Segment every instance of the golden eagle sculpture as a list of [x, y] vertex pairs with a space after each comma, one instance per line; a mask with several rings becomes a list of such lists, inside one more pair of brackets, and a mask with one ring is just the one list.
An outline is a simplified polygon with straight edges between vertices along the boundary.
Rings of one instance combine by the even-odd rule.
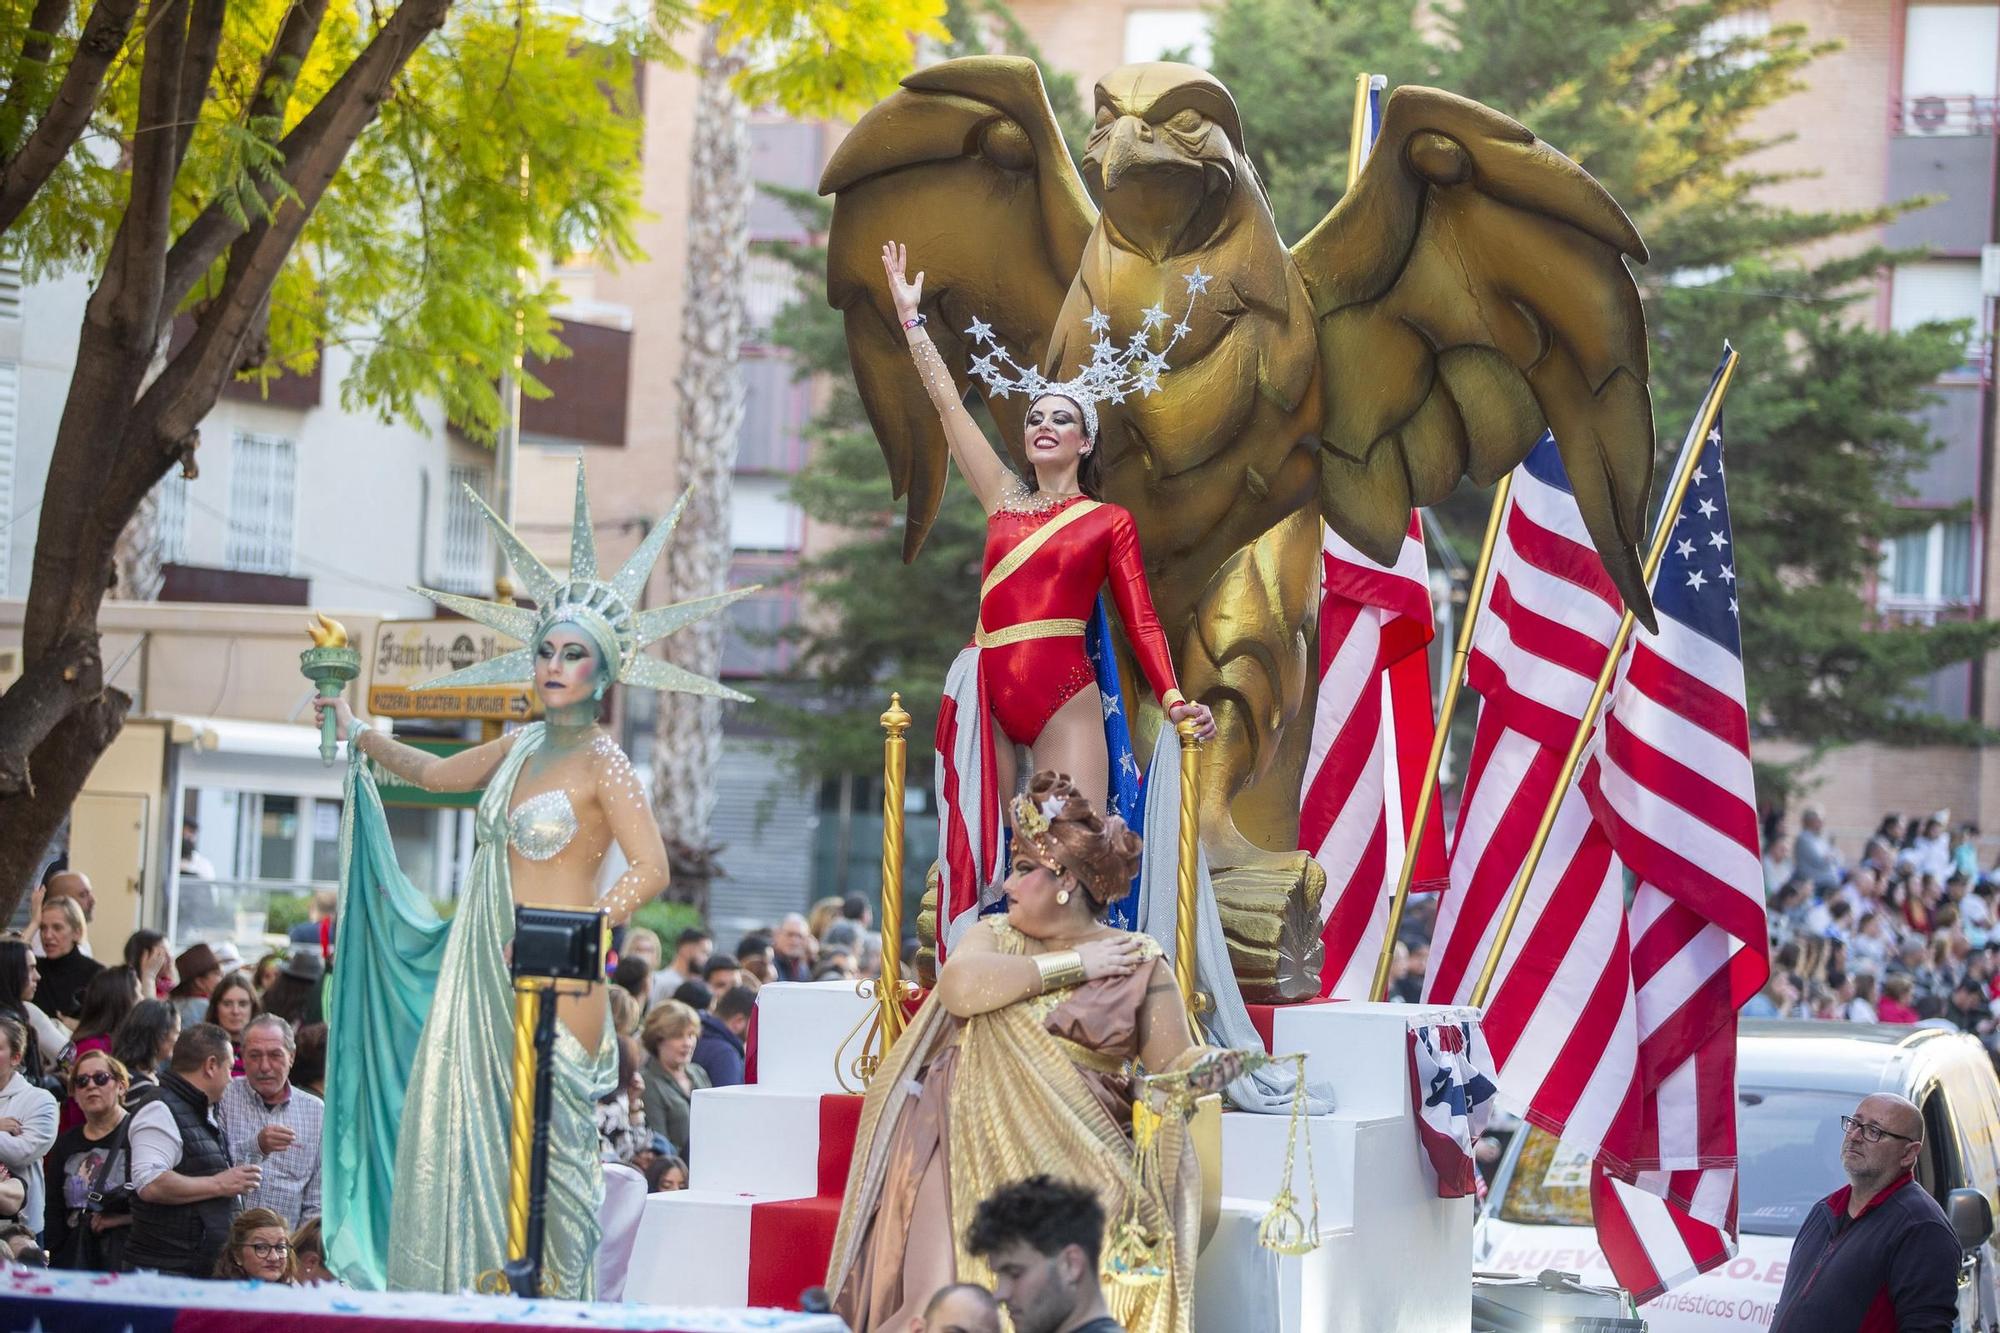
[[[1388, 98], [1378, 141], [1352, 189], [1308, 235], [1289, 248], [1278, 232], [1227, 88], [1184, 63], [1128, 64], [1099, 82], [1081, 177], [1072, 163], [1032, 61], [978, 56], [925, 68], [862, 118], [830, 161], [820, 191], [833, 196], [827, 296], [844, 314], [852, 368], [899, 497], [909, 497], [904, 559], [915, 558], [938, 511], [949, 464], [943, 428], [920, 383], [881, 276], [881, 244], [898, 238], [923, 271], [931, 331], [962, 393], [969, 388], [969, 321], [981, 317], [1021, 362], [1066, 379], [1090, 359], [1090, 311], [1105, 311], [1121, 345], [1152, 306], [1172, 304], [1197, 266], [1215, 277], [1155, 394], [1101, 405], [1102, 491], [1136, 517], [1154, 600], [1188, 693], [1213, 708], [1220, 729], [1202, 768], [1201, 828], [1235, 969], [1249, 998], [1291, 1000], [1318, 993], [1321, 872], [1298, 847], [1298, 801], [1314, 715], [1322, 521], [1378, 561], [1393, 563], [1415, 507], [1442, 501], [1464, 476], [1492, 484], [1522, 459], [1547, 426], [1555, 434], [1589, 532], [1628, 605], [1652, 624], [1637, 552], [1655, 451], [1643, 315], [1625, 258], [1644, 262], [1645, 246], [1623, 211], [1589, 175], [1508, 117], [1442, 90], [1404, 86]], [[986, 403], [1014, 451], [1027, 401], [1019, 395]]]

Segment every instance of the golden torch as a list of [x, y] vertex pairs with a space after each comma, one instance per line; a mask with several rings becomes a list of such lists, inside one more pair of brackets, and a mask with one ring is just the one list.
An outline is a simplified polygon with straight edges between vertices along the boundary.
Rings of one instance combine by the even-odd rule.
[[[315, 686], [318, 697], [330, 700], [338, 697], [347, 684], [358, 677], [361, 663], [358, 649], [350, 646], [345, 626], [321, 613], [316, 613], [306, 629], [315, 646], [301, 653], [301, 671]], [[324, 764], [331, 766], [337, 753], [336, 730], [337, 724], [333, 711], [329, 709], [321, 717], [320, 753]]]

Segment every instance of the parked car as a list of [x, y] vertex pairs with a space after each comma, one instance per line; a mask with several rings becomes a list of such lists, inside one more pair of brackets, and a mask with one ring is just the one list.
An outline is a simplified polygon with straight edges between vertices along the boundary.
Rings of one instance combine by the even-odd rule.
[[[2000, 1331], [1991, 1211], [1982, 1213], [1968, 1196], [1952, 1209], [1953, 1190], [1976, 1190], [1991, 1210], [2000, 1210], [2000, 1078], [1977, 1038], [1940, 1027], [1759, 1020], [1742, 1023], [1738, 1041], [1739, 1252], [1731, 1261], [1639, 1307], [1652, 1333], [1689, 1333], [1769, 1327], [1783, 1284], [1793, 1241], [1810, 1208], [1846, 1181], [1840, 1168], [1841, 1118], [1871, 1092], [1893, 1092], [1912, 1099], [1924, 1112], [1925, 1145], [1916, 1167], [1917, 1181], [1953, 1213], [1963, 1240], [1971, 1241], [1960, 1279], [1960, 1330]], [[1515, 1134], [1502, 1156], [1474, 1235], [1475, 1269], [1533, 1275], [1550, 1268], [1576, 1273], [1587, 1283], [1616, 1285], [1591, 1228], [1587, 1159], [1568, 1152], [1540, 1128]]]

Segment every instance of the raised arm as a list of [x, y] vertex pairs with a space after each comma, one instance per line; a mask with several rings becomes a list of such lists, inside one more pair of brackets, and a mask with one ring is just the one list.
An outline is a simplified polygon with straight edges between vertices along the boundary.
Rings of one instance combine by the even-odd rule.
[[953, 459], [988, 515], [995, 511], [1004, 496], [1009, 473], [968, 412], [944, 362], [921, 321], [920, 306], [924, 274], [920, 271], [913, 280], [906, 278], [907, 252], [902, 243], [890, 242], [883, 245], [882, 256], [890, 291], [921, 381], [939, 413]]
[[597, 794], [613, 836], [629, 865], [600, 901], [613, 924], [625, 924], [639, 907], [656, 897], [669, 884], [669, 868], [664, 842], [646, 794], [626, 753], [607, 737], [594, 747]]

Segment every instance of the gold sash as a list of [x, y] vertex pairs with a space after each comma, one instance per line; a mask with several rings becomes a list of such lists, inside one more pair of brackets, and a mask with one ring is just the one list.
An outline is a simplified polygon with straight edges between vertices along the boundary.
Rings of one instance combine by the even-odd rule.
[[1031, 534], [999, 560], [983, 582], [980, 591], [981, 614], [975, 630], [974, 644], [982, 648], [995, 648], [1032, 639], [1084, 633], [1085, 622], [1080, 619], [1058, 619], [1037, 621], [989, 632], [983, 624], [983, 605], [990, 593], [1003, 581], [1021, 568], [1046, 543], [1072, 523], [1100, 507], [1100, 502], [1087, 499], [1071, 506]]

